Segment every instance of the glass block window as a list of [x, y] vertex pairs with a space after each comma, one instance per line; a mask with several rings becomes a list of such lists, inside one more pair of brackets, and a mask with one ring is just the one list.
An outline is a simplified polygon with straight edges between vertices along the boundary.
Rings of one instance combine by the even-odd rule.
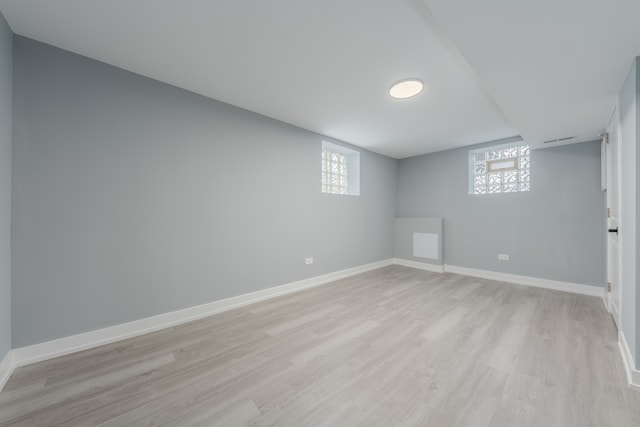
[[348, 194], [348, 158], [344, 153], [336, 152], [325, 148], [322, 152], [322, 192], [337, 194]]
[[486, 194], [520, 192], [530, 190], [530, 147], [524, 143], [519, 145], [499, 146], [469, 151], [470, 178], [469, 189], [469, 194]]
[[322, 152], [321, 175], [322, 184], [321, 188], [323, 193], [360, 196], [360, 152], [346, 146], [324, 141], [322, 143]]

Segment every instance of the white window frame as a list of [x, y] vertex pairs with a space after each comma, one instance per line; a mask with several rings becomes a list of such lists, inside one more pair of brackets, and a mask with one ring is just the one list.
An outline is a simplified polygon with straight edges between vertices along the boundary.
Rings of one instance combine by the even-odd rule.
[[326, 141], [322, 141], [322, 151], [329, 150], [327, 151], [338, 153], [346, 157], [347, 165], [347, 186], [346, 193], [327, 191], [323, 181], [324, 172], [321, 165], [321, 191], [326, 194], [352, 195], [356, 196], [360, 196], [360, 152], [356, 150], [340, 145]]
[[[531, 187], [530, 175], [531, 163], [531, 148], [523, 140], [511, 143], [491, 146], [470, 150], [468, 156], [468, 191], [470, 195], [500, 194], [509, 193], [517, 193], [530, 191]], [[527, 186], [521, 186], [526, 181], [521, 181], [522, 177], [521, 172], [521, 160], [522, 156], [486, 160], [485, 179], [489, 179], [489, 173], [494, 172], [503, 172], [516, 171], [518, 178], [518, 189], [514, 191], [504, 191], [504, 187], [500, 192], [489, 193], [488, 189], [485, 193], [475, 192], [475, 155], [481, 153], [487, 153], [496, 150], [502, 150], [522, 146], [526, 146], [529, 150], [527, 157], [528, 161], [526, 168], [522, 168], [523, 173], [527, 176], [526, 180]]]

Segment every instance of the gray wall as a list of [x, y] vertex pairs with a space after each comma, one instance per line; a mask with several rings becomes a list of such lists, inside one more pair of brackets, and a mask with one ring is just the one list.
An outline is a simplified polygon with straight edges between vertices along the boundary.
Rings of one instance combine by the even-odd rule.
[[11, 348], [11, 186], [12, 164], [12, 42], [13, 35], [1, 13], [0, 16], [0, 362]]
[[[19, 347], [217, 300], [392, 257], [397, 161], [365, 151], [361, 151], [361, 197], [321, 194], [320, 170], [321, 136], [30, 40], [16, 36], [14, 46], [14, 125], [13, 346]], [[307, 267], [303, 260], [312, 255], [316, 263]]]
[[[605, 198], [600, 189], [600, 143], [593, 142], [536, 150], [531, 153], [531, 192], [489, 195], [468, 195], [468, 151], [476, 146], [430, 154], [401, 160], [398, 167], [397, 216], [444, 217], [444, 264], [599, 286], [604, 286], [605, 278]], [[510, 261], [497, 261], [498, 253], [510, 254]]]
[[[364, 150], [361, 155], [361, 197], [320, 194], [321, 136], [18, 36], [14, 40], [13, 289], [13, 347], [19, 347], [212, 301], [391, 257], [393, 256], [393, 217], [445, 217], [445, 263], [455, 265], [602, 286], [605, 280], [604, 195], [599, 189], [599, 143], [588, 143], [533, 151], [531, 193], [479, 196], [467, 194], [467, 148], [396, 161]], [[497, 253], [510, 253], [510, 262], [497, 262]], [[314, 256], [315, 265], [303, 265], [307, 256]]]
[[620, 241], [622, 260], [622, 269], [621, 273], [622, 289], [621, 327], [638, 368], [639, 367], [640, 341], [639, 333], [640, 327], [637, 310], [640, 304], [637, 300], [640, 296], [636, 266], [640, 252], [637, 247], [637, 220], [638, 210], [637, 205], [640, 200], [638, 196], [638, 182], [637, 168], [640, 153], [637, 149], [637, 145], [640, 141], [640, 134], [637, 129], [640, 111], [638, 104], [640, 86], [638, 82], [639, 77], [638, 60], [636, 57], [619, 97], [621, 157], [620, 231]]

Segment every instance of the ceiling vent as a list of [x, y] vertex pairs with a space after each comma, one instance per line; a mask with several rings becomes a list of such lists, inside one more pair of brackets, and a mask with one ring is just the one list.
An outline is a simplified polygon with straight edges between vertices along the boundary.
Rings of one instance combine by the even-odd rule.
[[545, 144], [550, 143], [554, 143], [566, 141], [571, 140], [575, 138], [575, 136], [569, 136], [571, 137], [567, 137], [556, 139], [549, 140], [542, 142]]

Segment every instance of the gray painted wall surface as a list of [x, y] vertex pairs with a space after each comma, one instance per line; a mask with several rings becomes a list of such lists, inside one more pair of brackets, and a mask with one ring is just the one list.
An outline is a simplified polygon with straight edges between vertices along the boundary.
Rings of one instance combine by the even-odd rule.
[[[392, 257], [397, 160], [361, 150], [361, 196], [339, 196], [320, 193], [321, 136], [18, 36], [15, 40], [14, 134], [13, 345], [19, 347], [217, 300]], [[303, 260], [312, 255], [316, 263], [307, 267]]]
[[[443, 218], [396, 218], [394, 222], [394, 236], [395, 246], [394, 257], [397, 258], [430, 264], [443, 265], [443, 256], [442, 258], [443, 248], [442, 240], [443, 234]], [[416, 257], [413, 254], [414, 233], [432, 233], [438, 235], [438, 259], [431, 259]]]
[[13, 35], [2, 14], [0, 14], [0, 362], [11, 348], [11, 187], [12, 165], [12, 43]]
[[[536, 150], [531, 153], [531, 192], [490, 195], [468, 195], [468, 151], [476, 146], [442, 152], [400, 160], [398, 172], [397, 216], [444, 217], [444, 264], [599, 286], [604, 286], [605, 280], [605, 198], [600, 189], [600, 143], [593, 142]], [[510, 261], [497, 261], [498, 253], [510, 254]]]
[[621, 166], [620, 225], [620, 240], [622, 260], [621, 280], [622, 284], [622, 297], [621, 318], [622, 330], [638, 367], [638, 351], [637, 346], [640, 342], [637, 335], [640, 330], [638, 323], [637, 309], [638, 305], [636, 298], [640, 296], [637, 290], [638, 282], [636, 264], [640, 253], [637, 249], [637, 218], [638, 212], [637, 205], [640, 200], [638, 196], [637, 169], [640, 153], [637, 149], [637, 145], [640, 141], [640, 135], [638, 131], [638, 91], [640, 87], [638, 83], [638, 61], [636, 57], [619, 97], [619, 108], [621, 128]]

